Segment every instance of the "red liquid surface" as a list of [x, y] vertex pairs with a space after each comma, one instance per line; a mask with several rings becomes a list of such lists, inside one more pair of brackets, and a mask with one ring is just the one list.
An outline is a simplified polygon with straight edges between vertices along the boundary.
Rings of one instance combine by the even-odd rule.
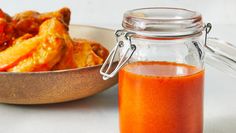
[[202, 133], [203, 125], [203, 97], [204, 75], [204, 71], [195, 67], [187, 65], [167, 62], [137, 62], [126, 65], [119, 73], [119, 106], [120, 128], [120, 133]]

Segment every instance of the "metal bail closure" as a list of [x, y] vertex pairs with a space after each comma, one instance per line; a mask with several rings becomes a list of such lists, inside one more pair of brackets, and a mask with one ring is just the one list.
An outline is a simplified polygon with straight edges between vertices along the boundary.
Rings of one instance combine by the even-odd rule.
[[204, 27], [205, 29], [205, 33], [206, 31], [205, 36], [205, 42], [204, 43], [206, 44], [204, 44], [208, 49], [213, 50], [211, 48], [207, 46], [207, 39], [208, 35], [212, 28], [212, 27], [211, 23], [207, 23]]
[[[103, 75], [103, 80], [106, 80], [115, 76], [116, 74], [120, 69], [131, 57], [136, 49], [136, 46], [133, 44], [131, 39], [132, 37], [135, 33], [130, 32], [126, 32], [123, 30], [117, 30], [115, 33], [117, 42], [115, 46], [111, 51], [107, 58], [103, 64], [100, 70], [100, 74]], [[124, 36], [127, 41], [128, 39], [129, 45], [129, 46], [124, 53], [120, 59], [117, 65], [114, 70], [110, 72], [111, 67], [113, 63], [115, 57], [117, 53], [118, 49], [122, 48], [124, 45], [124, 41], [119, 41], [119, 37], [122, 36]]]

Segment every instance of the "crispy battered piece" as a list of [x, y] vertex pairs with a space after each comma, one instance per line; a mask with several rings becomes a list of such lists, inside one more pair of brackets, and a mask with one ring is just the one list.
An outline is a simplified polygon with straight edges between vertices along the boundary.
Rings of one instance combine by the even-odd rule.
[[[66, 41], [64, 37], [66, 34], [68, 35], [67, 29], [65, 28], [64, 24], [63, 24], [55, 18], [51, 18], [53, 19], [46, 20], [40, 27], [39, 34], [34, 37], [33, 37], [29, 39], [33, 39], [37, 38], [37, 42], [33, 42], [38, 44], [36, 48], [31, 55], [24, 59], [20, 61], [17, 65], [10, 69], [8, 69], [8, 71], [13, 72], [25, 72], [42, 71], [46, 71], [51, 70], [51, 68], [61, 60], [62, 56], [65, 52], [66, 46]], [[15, 45], [11, 46], [15, 48]], [[23, 42], [20, 43], [24, 43], [24, 40]]]
[[29, 33], [34, 35], [38, 33], [39, 27], [44, 21], [52, 18], [56, 18], [62, 22], [67, 26], [69, 25], [70, 19], [70, 15], [71, 13], [69, 9], [67, 8], [63, 8], [57, 11], [45, 13], [41, 13], [34, 11], [27, 11], [20, 13], [17, 14], [12, 18], [15, 25], [16, 31], [17, 29], [18, 36], [20, 36], [26, 33]]
[[96, 42], [83, 39], [75, 39], [74, 42], [74, 52], [73, 57], [77, 67], [79, 68], [89, 66], [97, 65], [102, 64], [107, 57], [108, 55], [108, 50], [103, 47], [98, 43]]
[[39, 17], [40, 21], [44, 21], [53, 17], [57, 18], [59, 20], [64, 23], [64, 24], [68, 26], [70, 22], [70, 20], [71, 12], [69, 8], [64, 7], [64, 8], [61, 9], [57, 11], [45, 13], [40, 14]]
[[100, 44], [96, 42], [92, 41], [90, 41], [91, 46], [94, 53], [98, 56], [103, 59], [103, 63], [105, 61], [109, 54], [109, 51]]
[[9, 22], [11, 22], [11, 18], [8, 14], [4, 13], [0, 8], [0, 51], [5, 50], [3, 49], [7, 48], [9, 43], [12, 43], [13, 39], [15, 39], [14, 25]]

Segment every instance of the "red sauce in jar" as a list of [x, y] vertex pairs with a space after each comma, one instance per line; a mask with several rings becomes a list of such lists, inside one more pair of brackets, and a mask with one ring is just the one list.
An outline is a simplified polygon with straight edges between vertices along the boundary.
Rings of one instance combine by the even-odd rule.
[[120, 70], [119, 75], [119, 106], [120, 128], [120, 133], [202, 133], [203, 117], [203, 98], [204, 76], [204, 71], [193, 66], [168, 62], [135, 62], [127, 65]]

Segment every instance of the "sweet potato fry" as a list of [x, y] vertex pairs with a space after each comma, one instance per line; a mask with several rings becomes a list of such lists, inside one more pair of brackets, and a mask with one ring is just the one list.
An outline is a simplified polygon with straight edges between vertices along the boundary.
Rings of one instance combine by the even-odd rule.
[[62, 56], [65, 51], [66, 43], [64, 37], [65, 34], [67, 34], [67, 30], [63, 24], [55, 18], [53, 18], [46, 21], [40, 26], [40, 30], [38, 35], [37, 36], [32, 38], [41, 38], [36, 40], [38, 41], [33, 43], [37, 45], [37, 46], [36, 50], [32, 53], [32, 55], [20, 61], [17, 65], [7, 71], [14, 72], [21, 72], [42, 71], [46, 71], [51, 69], [55, 64], [59, 62]]
[[[64, 39], [56, 37], [57, 36], [51, 36], [48, 38], [43, 38], [45, 39], [40, 41], [46, 45], [41, 45], [33, 52], [32, 56], [29, 57], [19, 62], [20, 63], [7, 71], [11, 72], [24, 72], [43, 71], [47, 71], [51, 69], [54, 65], [60, 61], [62, 54], [64, 51], [65, 46], [65, 42]], [[50, 45], [50, 46], [47, 44], [45, 43], [49, 43]]]
[[69, 35], [67, 34], [66, 33], [64, 37], [66, 44], [66, 46], [65, 51], [66, 51], [62, 57], [62, 58], [53, 68], [53, 70], [60, 70], [67, 69], [76, 68], [76, 65], [74, 60], [73, 57], [74, 50], [73, 49], [73, 42]]
[[[42, 39], [41, 37], [37, 37], [33, 38], [23, 41], [25, 37], [24, 35], [23, 37], [20, 38], [16, 40], [14, 46], [10, 47], [5, 50], [1, 52], [0, 53], [0, 71], [4, 71], [16, 65], [17, 65], [17, 63], [31, 55], [36, 48], [40, 43], [40, 41], [37, 41]], [[28, 36], [30, 35], [25, 35]]]

